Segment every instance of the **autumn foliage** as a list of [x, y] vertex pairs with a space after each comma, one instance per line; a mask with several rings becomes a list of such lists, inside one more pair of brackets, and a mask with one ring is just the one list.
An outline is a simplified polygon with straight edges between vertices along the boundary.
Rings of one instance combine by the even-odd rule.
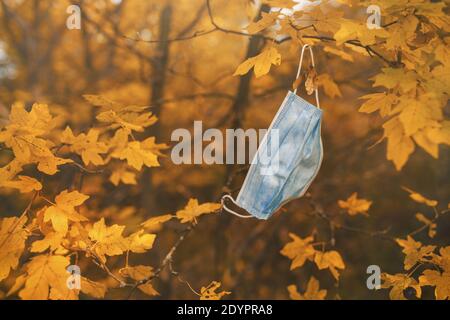
[[[218, 0], [26, 1], [0, 0], [0, 299], [279, 299], [310, 300], [335, 299], [450, 299], [450, 219], [449, 164], [450, 126], [448, 100], [450, 79], [449, 10], [447, 1], [404, 0], [400, 1], [323, 1], [316, 3], [289, 0], [237, 1]], [[324, 118], [322, 127], [325, 155], [323, 167], [306, 196], [288, 204], [267, 221], [241, 220], [226, 213], [219, 202], [223, 194], [237, 195], [249, 165], [175, 165], [170, 158], [172, 131], [178, 128], [192, 129], [192, 122], [201, 120], [206, 128], [267, 128], [288, 90], [298, 89], [301, 96], [314, 103], [312, 92], [319, 87]], [[307, 58], [304, 72], [295, 81], [299, 52], [304, 44], [312, 45], [317, 60], [314, 68]], [[76, 4], [82, 9], [81, 30], [68, 30], [66, 7]], [[371, 291], [366, 285], [367, 269], [372, 264], [382, 270], [380, 287]], [[380, 28], [368, 28], [366, 7], [378, 5], [382, 18]], [[68, 266], [78, 266], [81, 271], [81, 286], [75, 289], [67, 287]], [[301, 2], [297, 11], [286, 10]]]

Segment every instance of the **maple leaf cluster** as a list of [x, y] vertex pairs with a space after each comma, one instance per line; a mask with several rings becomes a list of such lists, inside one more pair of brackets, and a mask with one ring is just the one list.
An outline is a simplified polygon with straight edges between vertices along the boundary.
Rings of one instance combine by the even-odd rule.
[[[103, 97], [90, 95], [84, 98], [98, 109], [99, 126], [89, 129], [87, 133], [75, 134], [69, 126], [54, 136], [51, 130], [59, 130], [47, 104], [34, 104], [29, 112], [21, 103], [13, 105], [8, 123], [0, 133], [0, 142], [10, 149], [14, 156], [10, 163], [0, 169], [0, 187], [17, 190], [24, 194], [34, 193], [29, 205], [20, 217], [9, 217], [0, 219], [0, 282], [6, 279], [15, 271], [15, 282], [8, 292], [7, 296], [17, 295], [21, 298], [30, 300], [53, 299], [78, 299], [80, 293], [96, 298], [104, 298], [111, 285], [82, 277], [80, 290], [72, 290], [67, 285], [69, 274], [67, 268], [75, 262], [73, 258], [83, 254], [115, 280], [119, 287], [134, 286], [149, 296], [159, 295], [150, 282], [155, 275], [153, 267], [141, 265], [129, 266], [128, 259], [129, 253], [142, 254], [152, 249], [157, 235], [146, 231], [175, 218], [181, 222], [195, 224], [199, 216], [209, 213], [216, 213], [221, 204], [207, 203], [200, 205], [196, 199], [191, 199], [185, 208], [174, 214], [152, 218], [142, 223], [140, 228], [129, 234], [121, 224], [107, 225], [104, 217], [97, 221], [92, 221], [86, 213], [93, 209], [89, 204], [90, 197], [74, 189], [62, 191], [53, 197], [49, 197], [43, 189], [45, 177], [55, 175], [65, 165], [75, 165], [83, 171], [111, 170], [109, 182], [116, 186], [137, 184], [136, 177], [144, 166], [149, 168], [159, 166], [158, 157], [164, 156], [161, 151], [168, 147], [163, 144], [156, 144], [154, 136], [141, 141], [135, 139], [133, 132], [142, 132], [157, 121], [147, 107], [121, 105]], [[114, 273], [108, 268], [108, 257], [127, 256], [125, 266]], [[227, 293], [216, 295], [217, 283], [202, 290], [202, 297], [209, 298], [220, 297]], [[40, 180], [20, 173], [31, 167], [42, 173]], [[30, 256], [25, 264], [19, 264], [25, 252]]]
[[450, 298], [450, 246], [438, 248], [432, 245], [424, 245], [420, 242], [414, 240], [410, 235], [406, 239], [397, 239], [397, 243], [403, 248], [402, 252], [405, 254], [404, 264], [404, 268], [408, 273], [398, 273], [393, 275], [385, 273], [382, 275], [383, 281], [382, 288], [390, 288], [389, 297], [394, 300], [403, 300], [411, 298], [405, 295], [405, 291], [409, 288], [414, 289], [414, 294], [417, 298], [421, 298], [422, 292], [422, 287], [433, 286], [436, 300], [445, 300]]
[[[366, 8], [373, 4], [379, 6], [386, 20], [383, 27], [369, 29], [364, 21], [357, 21], [343, 17], [345, 10], [336, 10], [330, 1], [322, 1], [320, 5], [310, 5], [289, 14], [282, 13], [282, 8], [291, 8], [296, 4], [291, 1], [262, 1], [273, 8], [269, 13], [262, 13], [261, 18], [249, 24], [246, 30], [251, 34], [262, 34], [277, 41], [269, 45], [257, 56], [251, 57], [238, 66], [235, 75], [246, 75], [253, 67], [256, 77], [260, 77], [270, 72], [271, 66], [281, 64], [282, 56], [278, 48], [279, 39], [290, 39], [298, 45], [323, 45], [324, 51], [338, 56], [347, 61], [353, 62], [354, 58], [347, 51], [352, 50], [358, 54], [382, 57], [387, 66], [381, 69], [380, 73], [372, 77], [374, 88], [382, 88], [382, 92], [367, 94], [360, 98], [365, 100], [358, 111], [365, 113], [379, 112], [380, 116], [387, 119], [383, 126], [384, 133], [383, 138], [387, 140], [387, 159], [392, 161], [398, 171], [402, 169], [415, 149], [417, 145], [435, 158], [439, 158], [439, 144], [450, 145], [450, 122], [445, 116], [444, 109], [447, 103], [449, 91], [449, 53], [448, 40], [440, 35], [450, 30], [444, 2], [415, 1], [398, 3], [394, 1], [338, 1], [347, 6]], [[330, 75], [325, 73], [318, 76], [310, 70], [303, 76], [307, 94], [312, 94], [315, 88], [322, 87], [327, 95], [332, 98], [342, 96], [339, 87]], [[301, 77], [293, 85], [294, 90], [303, 82]], [[325, 38], [328, 42], [325, 46], [321, 43]], [[327, 44], [334, 41], [335, 46]]]

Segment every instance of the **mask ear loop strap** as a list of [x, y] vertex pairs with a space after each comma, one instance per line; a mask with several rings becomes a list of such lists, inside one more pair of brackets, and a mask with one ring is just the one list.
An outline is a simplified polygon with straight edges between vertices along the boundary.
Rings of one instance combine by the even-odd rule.
[[[307, 44], [305, 44], [302, 48], [299, 64], [298, 71], [297, 70], [296, 81], [300, 77], [302, 69], [304, 54], [306, 49], [308, 48], [310, 52], [311, 60], [312, 67], [315, 68], [315, 64], [313, 51], [311, 46]], [[319, 97], [318, 86], [315, 90], [315, 95], [317, 106], [320, 110], [320, 104]], [[297, 94], [298, 88], [297, 87], [294, 91], [294, 94]]]
[[235, 204], [237, 205], [235, 201], [232, 197], [228, 195], [224, 195], [221, 200], [222, 207], [228, 212], [238, 217], [246, 219], [250, 218], [254, 218], [253, 217], [252, 215], [243, 215], [238, 213], [227, 207], [225, 203], [225, 199], [229, 199], [231, 201]]

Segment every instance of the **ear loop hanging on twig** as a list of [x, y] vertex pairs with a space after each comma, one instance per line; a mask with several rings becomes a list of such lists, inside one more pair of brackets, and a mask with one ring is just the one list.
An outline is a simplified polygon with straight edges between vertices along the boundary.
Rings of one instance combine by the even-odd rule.
[[243, 215], [238, 213], [231, 209], [227, 207], [225, 203], [225, 199], [229, 199], [231, 201], [236, 205], [237, 205], [234, 199], [229, 195], [224, 195], [221, 200], [222, 207], [228, 212], [238, 217], [247, 219], [249, 218], [253, 218], [253, 216], [251, 215]]
[[[244, 219], [253, 218], [253, 216], [251, 215], [242, 215], [227, 207], [224, 200], [228, 199], [234, 204], [238, 206], [235, 200], [229, 195], [224, 195], [221, 200], [222, 208], [224, 209], [231, 214]], [[311, 58], [311, 62], [314, 69], [315, 65], [313, 51], [311, 46], [307, 44], [303, 46], [301, 53], [298, 70], [297, 72], [296, 79], [298, 79], [299, 78], [301, 73], [304, 55], [305, 51], [308, 47], [310, 52]], [[320, 110], [320, 106], [318, 88], [316, 88], [315, 91], [317, 106]], [[297, 94], [298, 87], [294, 90], [294, 94]]]
[[[315, 64], [313, 51], [311, 46], [307, 44], [305, 44], [302, 48], [299, 64], [297, 73], [296, 77], [296, 81], [300, 77], [302, 69], [304, 54], [306, 49], [308, 48], [310, 52], [311, 60], [312, 67], [315, 68]], [[320, 110], [319, 94], [318, 89], [318, 85], [315, 89], [315, 95], [317, 106]], [[298, 89], [297, 87], [294, 91], [294, 94], [297, 94]]]

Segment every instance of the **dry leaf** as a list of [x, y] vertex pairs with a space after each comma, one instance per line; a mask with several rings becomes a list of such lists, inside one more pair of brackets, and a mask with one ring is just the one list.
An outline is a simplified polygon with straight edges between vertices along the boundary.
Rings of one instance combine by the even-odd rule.
[[300, 294], [298, 291], [296, 286], [292, 285], [288, 286], [289, 295], [292, 300], [324, 300], [327, 294], [327, 290], [322, 290], [321, 291], [319, 282], [315, 277], [311, 277], [308, 283], [307, 288], [304, 294]]
[[214, 281], [206, 287], [202, 287], [200, 291], [200, 300], [220, 300], [225, 296], [231, 294], [231, 292], [223, 291], [219, 292], [215, 292], [221, 287], [221, 283], [216, 281]]
[[367, 212], [372, 204], [372, 202], [365, 199], [358, 199], [358, 195], [355, 191], [347, 200], [339, 200], [338, 203], [339, 207], [343, 209], [346, 209], [348, 214], [352, 216], [359, 214], [367, 215]]

